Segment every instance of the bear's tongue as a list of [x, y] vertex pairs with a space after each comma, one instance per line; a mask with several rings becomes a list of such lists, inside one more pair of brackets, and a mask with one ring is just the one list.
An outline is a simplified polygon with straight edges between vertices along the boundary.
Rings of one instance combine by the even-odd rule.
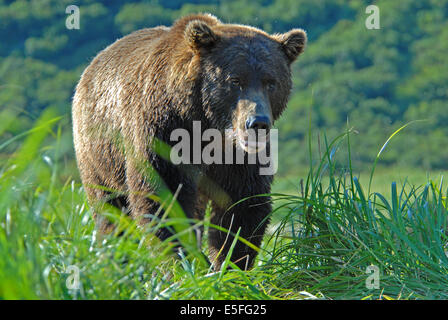
[[269, 134], [259, 134], [261, 135], [253, 134], [249, 134], [245, 130], [235, 130], [238, 142], [242, 149], [249, 153], [256, 153], [261, 151], [265, 149], [270, 137], [269, 138]]
[[259, 141], [244, 139], [246, 140], [241, 141], [241, 144], [244, 149], [249, 153], [256, 153], [266, 148], [266, 141]]

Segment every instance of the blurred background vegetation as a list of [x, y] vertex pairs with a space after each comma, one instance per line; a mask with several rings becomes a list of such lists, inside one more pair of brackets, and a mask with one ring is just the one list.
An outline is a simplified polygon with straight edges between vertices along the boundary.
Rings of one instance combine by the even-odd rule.
[[[0, 0], [0, 145], [31, 128], [46, 109], [62, 117], [58, 153], [43, 149], [44, 160], [62, 163], [64, 177], [77, 176], [71, 136], [71, 99], [76, 84], [83, 70], [97, 53], [118, 38], [137, 29], [159, 25], [171, 25], [174, 20], [189, 13], [208, 12], [215, 14], [223, 21], [254, 25], [268, 32], [284, 32], [298, 26], [308, 31], [309, 45], [305, 53], [294, 66], [294, 87], [288, 109], [278, 124], [280, 141], [280, 175], [287, 176], [297, 175], [308, 162], [306, 135], [311, 124], [314, 132], [325, 132], [330, 139], [346, 131], [347, 127], [354, 128], [357, 133], [352, 139], [352, 159], [358, 171], [371, 166], [377, 153], [390, 134], [409, 121], [426, 119], [427, 121], [414, 123], [397, 136], [382, 155], [382, 166], [443, 170], [448, 166], [448, 0], [404, 0], [400, 1], [344, 0], [203, 0], [137, 1], [57, 0], [14, 1]], [[371, 3], [380, 7], [381, 30], [369, 30], [364, 26], [367, 15], [364, 10]], [[68, 30], [65, 26], [66, 17], [65, 8], [72, 3], [80, 7], [80, 30]], [[18, 146], [8, 142], [0, 151], [0, 158], [7, 158]], [[319, 153], [319, 143], [313, 143], [314, 152]], [[342, 155], [340, 166], [347, 166]]]

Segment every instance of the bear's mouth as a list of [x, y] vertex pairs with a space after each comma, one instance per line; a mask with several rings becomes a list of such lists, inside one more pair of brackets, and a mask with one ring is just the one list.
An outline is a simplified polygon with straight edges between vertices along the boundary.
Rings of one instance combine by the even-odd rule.
[[257, 153], [265, 149], [269, 141], [269, 134], [258, 132], [249, 134], [247, 131], [238, 130], [237, 139], [239, 144], [242, 149], [248, 153]]

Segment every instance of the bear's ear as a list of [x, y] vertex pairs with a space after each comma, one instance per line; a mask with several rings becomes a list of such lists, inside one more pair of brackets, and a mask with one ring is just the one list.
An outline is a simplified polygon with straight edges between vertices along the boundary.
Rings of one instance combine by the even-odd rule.
[[210, 48], [218, 41], [218, 37], [208, 24], [202, 20], [191, 20], [187, 25], [185, 29], [185, 37], [190, 46], [194, 49]]
[[293, 29], [288, 32], [283, 34], [277, 34], [273, 37], [280, 43], [281, 47], [285, 53], [288, 58], [290, 63], [294, 62], [297, 58], [304, 50], [307, 40], [307, 36], [305, 31], [301, 29]]

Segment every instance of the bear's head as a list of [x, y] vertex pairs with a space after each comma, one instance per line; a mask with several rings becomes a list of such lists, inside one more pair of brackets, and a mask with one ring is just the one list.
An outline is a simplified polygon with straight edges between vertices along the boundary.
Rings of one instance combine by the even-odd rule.
[[[248, 132], [255, 132], [267, 138], [267, 133], [286, 107], [291, 88], [291, 65], [304, 50], [307, 39], [305, 31], [298, 29], [294, 29], [286, 33], [270, 35], [258, 29], [248, 26], [222, 23], [213, 16], [207, 15], [200, 19], [193, 19], [186, 24], [184, 33], [185, 39], [195, 56], [199, 58], [200, 64], [199, 84], [204, 114], [212, 127], [221, 131], [232, 132], [230, 139], [238, 146], [247, 152], [257, 152], [260, 148], [259, 144], [252, 145]], [[267, 140], [259, 136], [259, 142]]]

